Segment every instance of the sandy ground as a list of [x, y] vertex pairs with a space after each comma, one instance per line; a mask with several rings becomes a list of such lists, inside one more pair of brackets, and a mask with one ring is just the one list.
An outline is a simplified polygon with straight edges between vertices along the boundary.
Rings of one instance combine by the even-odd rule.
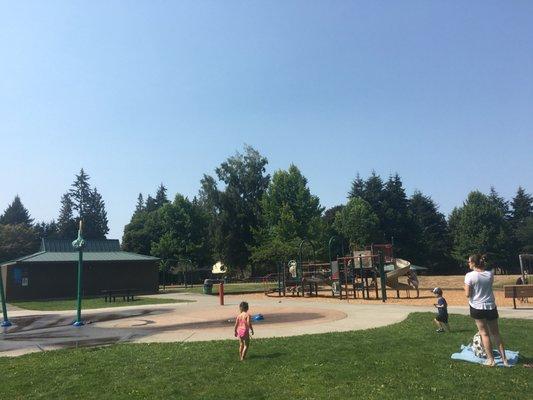
[[[404, 290], [400, 292], [400, 298], [397, 298], [397, 294], [395, 290], [387, 289], [387, 304], [397, 304], [413, 306], [432, 306], [435, 302], [435, 295], [432, 294], [432, 289], [436, 287], [443, 289], [443, 294], [449, 306], [468, 306], [468, 302], [464, 294], [464, 275], [454, 275], [450, 276], [419, 276], [419, 298], [416, 298], [416, 291], [412, 290], [408, 292]], [[319, 292], [319, 298], [306, 296], [305, 300], [313, 300], [323, 302], [340, 302], [339, 298], [332, 298], [331, 292], [327, 287]], [[503, 289], [494, 289], [497, 307], [513, 307], [513, 299], [504, 297]], [[370, 300], [362, 299], [360, 293], [358, 293], [359, 299], [350, 298], [347, 302], [357, 304], [375, 304], [382, 301], [375, 298], [375, 290], [370, 290]], [[504, 283], [511, 284], [515, 282], [519, 275], [498, 275], [494, 277], [496, 285]], [[529, 299], [529, 303], [523, 304], [517, 301], [517, 307], [533, 307], [533, 299]], [[260, 299], [266, 295], [262, 294], [246, 295], [247, 298]], [[272, 297], [277, 297], [277, 294], [271, 294]], [[400, 278], [400, 282], [405, 281]], [[348, 300], [341, 300], [345, 302]]]

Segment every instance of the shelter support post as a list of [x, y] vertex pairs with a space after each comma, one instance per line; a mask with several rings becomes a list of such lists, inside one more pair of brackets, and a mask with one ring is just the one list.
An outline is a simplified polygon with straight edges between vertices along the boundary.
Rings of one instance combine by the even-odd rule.
[[12, 325], [8, 318], [7, 310], [6, 301], [4, 290], [2, 272], [0, 267], [0, 295], [2, 304], [3, 320], [1, 324], [0, 325], [2, 327], [8, 327]]

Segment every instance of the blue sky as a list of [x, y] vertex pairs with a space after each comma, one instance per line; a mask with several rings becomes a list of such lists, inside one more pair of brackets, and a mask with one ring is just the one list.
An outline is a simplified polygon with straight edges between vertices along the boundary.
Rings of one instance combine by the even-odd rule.
[[112, 238], [119, 238], [133, 211], [138, 193], [153, 193], [161, 181], [168, 187], [171, 198], [177, 191], [191, 197], [198, 192], [200, 178], [249, 143], [269, 159], [269, 173], [295, 163], [308, 179], [310, 188], [326, 208], [343, 202], [357, 171], [365, 178], [373, 170], [385, 177], [398, 171], [409, 195], [417, 188], [437, 201], [445, 215], [463, 202], [469, 190], [478, 189], [487, 192], [492, 184], [504, 197], [511, 198], [520, 184], [531, 194], [533, 187], [533, 3], [529, 1], [400, 1], [192, 1], [0, 2], [0, 183], [0, 212], [19, 194], [35, 220], [49, 220], [58, 216], [59, 200], [83, 166], [106, 201]]

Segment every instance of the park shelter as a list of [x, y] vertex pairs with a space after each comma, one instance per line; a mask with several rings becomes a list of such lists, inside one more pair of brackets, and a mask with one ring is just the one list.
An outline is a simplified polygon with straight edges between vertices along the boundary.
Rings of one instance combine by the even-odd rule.
[[[78, 250], [74, 249], [70, 240], [43, 239], [39, 252], [0, 264], [7, 301], [61, 298], [76, 298], [77, 280]], [[154, 293], [158, 291], [158, 266], [159, 258], [122, 251], [118, 240], [86, 240], [86, 245], [83, 252], [83, 271], [82, 286], [83, 296], [100, 296], [104, 290], [132, 290], [140, 294]]]

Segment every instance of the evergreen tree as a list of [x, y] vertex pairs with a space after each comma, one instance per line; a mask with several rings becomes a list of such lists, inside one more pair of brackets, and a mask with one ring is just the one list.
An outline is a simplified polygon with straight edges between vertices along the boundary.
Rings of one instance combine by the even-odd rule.
[[509, 202], [499, 195], [499, 193], [495, 190], [494, 185], [490, 187], [489, 199], [501, 212], [504, 217], [508, 219], [509, 213]]
[[74, 218], [73, 211], [74, 206], [70, 196], [67, 192], [61, 197], [61, 205], [59, 217], [57, 222], [58, 232], [59, 237], [66, 239], [75, 238], [78, 229], [76, 221]]
[[147, 255], [153, 254], [165, 258], [174, 258], [167, 254], [163, 249], [170, 244], [168, 234], [160, 244], [160, 247], [153, 247], [161, 241], [166, 232], [161, 220], [162, 215], [161, 210], [164, 206], [171, 204], [168, 200], [166, 194], [167, 188], [161, 183], [156, 192], [156, 198], [148, 195], [145, 202], [142, 193], [138, 195], [136, 207], [129, 224], [125, 226], [122, 242], [122, 246], [125, 251], [129, 251]]
[[511, 203], [511, 220], [515, 223], [519, 223], [525, 221], [529, 217], [533, 215], [533, 197], [527, 193], [526, 193], [524, 189], [520, 186], [517, 191], [516, 195], [513, 199]]
[[384, 189], [383, 182], [380, 176], [375, 173], [373, 170], [371, 176], [365, 181], [364, 188], [364, 195], [361, 197], [368, 202], [377, 216], [381, 219], [383, 212], [383, 201]]
[[169, 201], [166, 194], [167, 190], [165, 186], [161, 183], [157, 190], [155, 200], [155, 204], [156, 208], [159, 208], [168, 203], [169, 203]]
[[150, 195], [148, 195], [145, 206], [145, 211], [148, 212], [152, 212], [157, 210], [158, 208], [158, 206], [156, 200]]
[[476, 253], [489, 253], [491, 258], [497, 266], [507, 270], [508, 266], [509, 232], [507, 223], [502, 212], [487, 195], [474, 191], [469, 194], [467, 199], [463, 206], [454, 210], [450, 221], [450, 225], [453, 241], [452, 255], [459, 263], [464, 264], [469, 255]]
[[135, 210], [135, 213], [137, 213], [141, 212], [145, 210], [145, 206], [143, 197], [142, 193], [139, 193]]
[[436, 203], [428, 196], [423, 195], [420, 191], [415, 191], [409, 202], [409, 207], [418, 226], [421, 236], [417, 253], [413, 258], [417, 263], [430, 268], [434, 272], [454, 272], [449, 268], [455, 263], [451, 263], [449, 255], [451, 250], [451, 246], [448, 228], [445, 217], [442, 213], [439, 212]]
[[84, 233], [85, 237], [93, 239], [105, 239], [107, 233], [109, 232], [107, 214], [105, 210], [105, 204], [102, 197], [95, 187], [94, 190], [90, 191], [88, 202], [85, 208], [85, 215], [83, 216], [84, 224]]
[[385, 186], [382, 194], [381, 213], [380, 217], [381, 227], [386, 242], [393, 241], [394, 245], [394, 251], [397, 256], [406, 258], [412, 260], [416, 256], [421, 234], [408, 207], [408, 200], [406, 196], [402, 181], [398, 174], [390, 177]]
[[69, 238], [76, 234], [77, 230], [77, 221], [83, 220], [84, 224], [83, 232], [86, 239], [105, 239], [107, 233], [109, 232], [107, 214], [105, 210], [105, 204], [100, 194], [97, 189], [91, 189], [89, 182], [89, 177], [82, 168], [74, 181], [70, 190], [62, 197], [60, 215], [58, 219], [58, 223], [60, 234], [63, 238]]
[[528, 217], [520, 224], [515, 232], [516, 238], [516, 246], [515, 251], [513, 254], [515, 262], [518, 254], [523, 253], [533, 253], [533, 216]]
[[36, 235], [38, 239], [44, 239], [42, 238], [53, 239], [60, 238], [58, 224], [53, 220], [48, 223], [46, 222], [42, 222], [35, 224], [34, 229]]
[[90, 199], [91, 195], [91, 191], [90, 187], [89, 182], [90, 177], [86, 174], [82, 168], [79, 174], [75, 176], [75, 182], [71, 185], [72, 187], [69, 191], [69, 195], [72, 201], [72, 207], [74, 211], [77, 211], [79, 217], [82, 218], [85, 216], [86, 210], [89, 206]]
[[525, 252], [533, 252], [533, 197], [524, 191], [523, 187], [519, 187], [516, 194], [511, 203], [510, 220], [514, 240], [511, 249], [510, 256], [514, 267], [517, 271], [519, 266], [518, 259], [518, 254]]
[[39, 246], [38, 240], [33, 229], [25, 224], [21, 223], [22, 224], [12, 224], [0, 225], [0, 261], [7, 261], [31, 254], [37, 251]]
[[350, 190], [348, 194], [348, 198], [354, 198], [359, 197], [364, 198], [365, 194], [365, 183], [363, 179], [361, 177], [359, 173], [357, 173], [356, 177], [352, 183], [351, 189]]
[[12, 203], [8, 206], [4, 212], [0, 217], [0, 224], [12, 224], [10, 225], [22, 224], [27, 227], [31, 227], [33, 220], [30, 216], [28, 211], [21, 202], [20, 197], [16, 195]]

